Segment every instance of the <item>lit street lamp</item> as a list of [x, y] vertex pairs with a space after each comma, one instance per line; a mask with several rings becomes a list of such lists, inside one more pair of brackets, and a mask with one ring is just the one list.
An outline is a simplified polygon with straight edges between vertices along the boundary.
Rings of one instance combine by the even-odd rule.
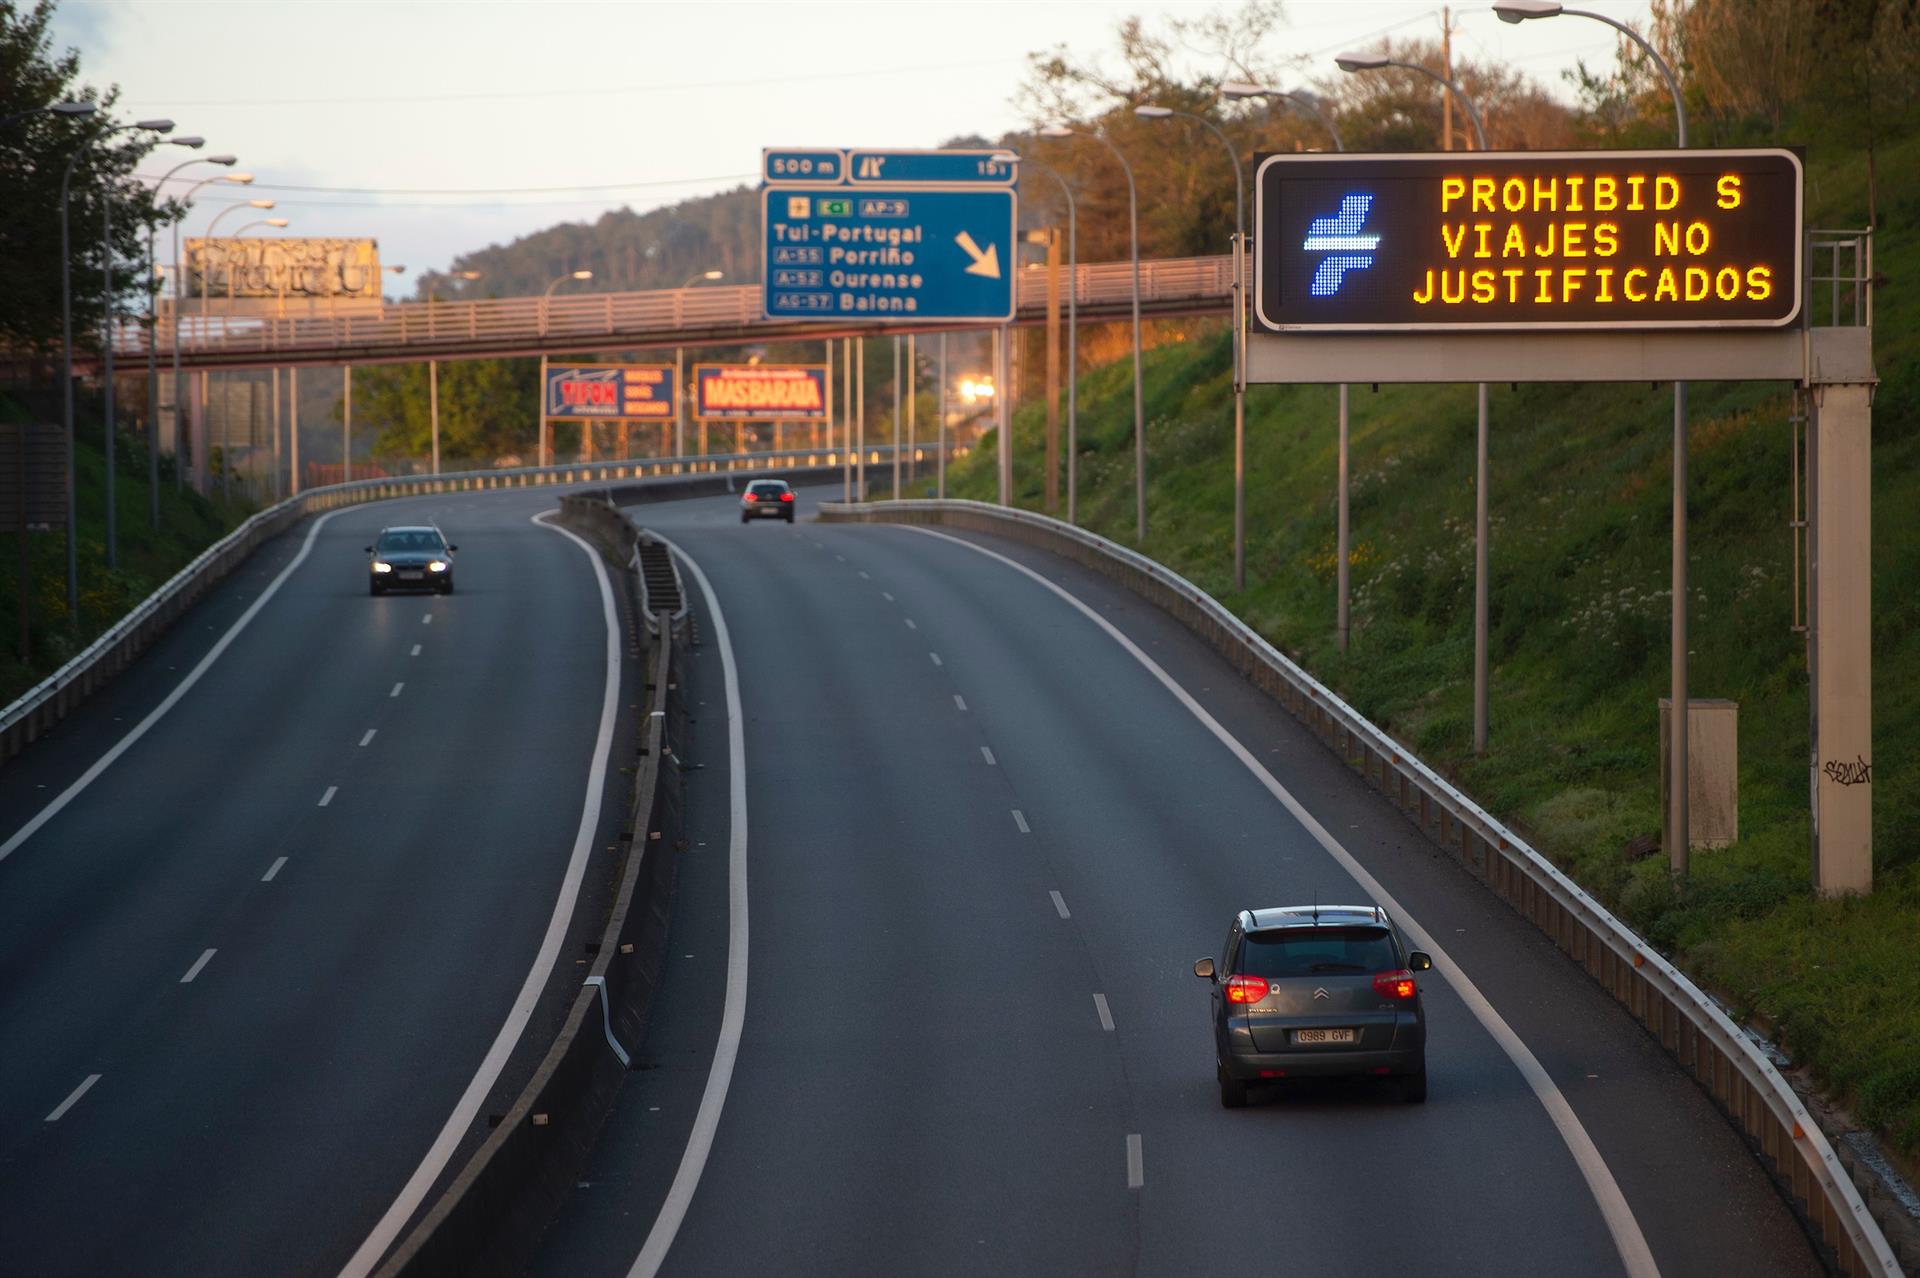
[[[1670, 873], [1683, 879], [1688, 873], [1690, 858], [1688, 720], [1690, 715], [1688, 653], [1688, 529], [1686, 499], [1688, 482], [1687, 383], [1675, 381], [1673, 401], [1673, 480], [1672, 513], [1670, 699], [1668, 742], [1668, 808], [1663, 838], [1668, 849]], [[1637, 44], [1659, 71], [1673, 99], [1678, 147], [1688, 147], [1688, 127], [1683, 95], [1670, 66], [1651, 44], [1630, 26], [1599, 12], [1566, 8], [1555, 0], [1500, 0], [1492, 6], [1498, 18], [1507, 23], [1565, 15], [1592, 19], [1613, 27]]]
[[[539, 385], [538, 465], [542, 467], [549, 465], [547, 398], [547, 378], [549, 355], [544, 349], [543, 340]], [[540, 336], [545, 339], [548, 329], [548, 304], [554, 289], [560, 284], [570, 280], [586, 281], [593, 279], [593, 272], [587, 268], [563, 274], [550, 282], [543, 291], [540, 309]]]
[[[150, 221], [148, 240], [149, 313], [148, 318], [148, 454], [150, 526], [158, 530], [160, 518], [158, 490], [158, 441], [159, 403], [157, 365], [157, 311], [158, 291], [150, 283], [159, 275], [155, 260], [156, 221]], [[204, 162], [231, 167], [238, 158], [229, 154], [187, 160], [167, 171], [155, 184], [156, 197], [168, 181], [185, 168]], [[174, 348], [177, 361], [178, 308], [176, 303]], [[179, 422], [178, 397], [176, 393], [176, 436]], [[176, 472], [178, 472], [178, 447], [176, 438]]]
[[1305, 93], [1295, 93], [1245, 82], [1225, 82], [1220, 87], [1221, 96], [1231, 100], [1237, 100], [1256, 97], [1283, 100], [1311, 113], [1330, 134], [1337, 152], [1344, 152], [1343, 140], [1332, 120], [1315, 97]]
[[289, 219], [282, 217], [273, 218], [260, 219], [242, 226], [234, 232], [234, 238], [239, 238], [245, 235], [248, 231], [261, 226], [269, 226], [282, 230], [290, 225]]
[[[1144, 547], [1147, 531], [1143, 388], [1141, 341], [1138, 220], [1137, 215], [1137, 189], [1132, 170], [1119, 148], [1097, 131], [1083, 135], [1097, 140], [1111, 152], [1122, 168], [1128, 183], [1131, 269], [1132, 273], [1132, 315], [1136, 492], [1136, 534], [1138, 542]], [[1053, 125], [1040, 130], [1041, 137], [1066, 138], [1075, 136], [1075, 130], [1063, 125]], [[1009, 440], [1002, 440], [1002, 451], [1008, 451]], [[1007, 412], [1006, 419], [1010, 422], [1011, 414]]]
[[1233, 165], [1236, 182], [1236, 210], [1234, 244], [1233, 373], [1235, 409], [1234, 450], [1234, 513], [1233, 557], [1235, 590], [1244, 590], [1245, 494], [1244, 472], [1245, 384], [1244, 174], [1237, 150], [1225, 133], [1205, 117], [1161, 106], [1143, 105], [1135, 108], [1135, 116], [1147, 119], [1181, 118], [1199, 123], [1213, 133], [1226, 149]]

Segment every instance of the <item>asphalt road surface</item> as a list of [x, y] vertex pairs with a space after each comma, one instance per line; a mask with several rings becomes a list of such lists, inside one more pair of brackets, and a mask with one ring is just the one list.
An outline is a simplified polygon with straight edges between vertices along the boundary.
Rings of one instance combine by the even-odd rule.
[[[689, 828], [664, 982], [649, 1030], [591, 1166], [545, 1243], [539, 1273], [676, 1275], [1356, 1273], [1761, 1275], [1819, 1272], [1804, 1233], [1731, 1128], [1645, 1033], [1544, 939], [1423, 840], [1295, 723], [1161, 613], [1090, 572], [1010, 543], [964, 538], [1036, 569], [1131, 641], [1139, 656], [1046, 584], [957, 540], [902, 528], [811, 525], [813, 501], [838, 489], [803, 491], [801, 524], [743, 526], [726, 498], [648, 505], [633, 514], [679, 544], [710, 580], [730, 640], [688, 571], [701, 642], [689, 657]], [[1244, 1112], [1220, 1108], [1213, 1073], [1206, 987], [1190, 973], [1241, 906], [1369, 901], [1368, 876], [1439, 949], [1426, 991], [1431, 1100], [1415, 1107], [1373, 1081], [1271, 1089]], [[725, 1021], [730, 946], [744, 936], [748, 967], [732, 1071], [712, 1069]], [[737, 666], [746, 839], [736, 850], [725, 665]], [[744, 865], [747, 929], [729, 902], [729, 880]], [[685, 1158], [690, 1135], [711, 1137], [704, 1161]]]
[[[603, 813], [584, 814], [608, 693], [607, 631], [594, 561], [570, 539], [529, 522], [551, 493], [453, 495], [351, 508], [319, 524], [304, 557], [263, 605], [260, 597], [307, 546], [311, 520], [256, 554], [110, 688], [0, 773], [0, 848], [167, 698], [251, 607], [259, 610], [169, 710], [69, 803], [0, 859], [0, 1273], [27, 1275], [336, 1274], [423, 1164], [497, 1042], [543, 945], [584, 825], [590, 847]], [[367, 596], [364, 547], [382, 525], [431, 519], [459, 545], [456, 594]], [[480, 1088], [471, 1102], [499, 1110], [502, 1085]], [[471, 1144], [486, 1116], [448, 1134]]]

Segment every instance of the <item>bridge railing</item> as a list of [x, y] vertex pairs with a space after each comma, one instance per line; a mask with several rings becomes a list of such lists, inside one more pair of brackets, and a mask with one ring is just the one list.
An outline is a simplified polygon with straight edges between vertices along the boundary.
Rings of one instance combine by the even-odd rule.
[[[178, 308], [163, 306], [152, 334], [159, 353], [171, 354], [177, 334], [182, 355], [212, 352], [231, 354], [298, 352], [309, 357], [328, 350], [421, 349], [423, 358], [436, 347], [485, 342], [542, 345], [553, 339], [595, 339], [629, 333], [670, 337], [675, 330], [748, 329], [763, 323], [760, 285], [456, 301], [406, 302], [328, 313], [300, 304], [300, 313], [202, 314], [191, 299]], [[1231, 259], [1222, 256], [1142, 261], [1139, 267], [1143, 305], [1229, 298]], [[1071, 273], [1062, 268], [1062, 306], [1069, 293], [1081, 308], [1123, 307], [1131, 299], [1132, 267], [1123, 261], [1079, 264]], [[1016, 302], [1022, 312], [1039, 313], [1049, 304], [1050, 272], [1035, 268], [1016, 273]], [[145, 358], [149, 331], [143, 322], [125, 321], [115, 329], [116, 358]]]

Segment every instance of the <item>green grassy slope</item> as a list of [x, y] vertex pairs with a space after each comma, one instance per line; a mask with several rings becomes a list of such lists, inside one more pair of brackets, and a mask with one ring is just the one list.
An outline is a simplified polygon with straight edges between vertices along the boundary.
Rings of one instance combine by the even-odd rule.
[[[1920, 188], [1894, 190], [1877, 239], [1874, 531], [1875, 895], [1862, 901], [1815, 901], [1809, 888], [1807, 668], [1804, 637], [1791, 629], [1790, 395], [1777, 385], [1697, 384], [1691, 394], [1692, 695], [1739, 702], [1741, 841], [1726, 850], [1695, 852], [1690, 886], [1670, 889], [1663, 855], [1630, 861], [1623, 845], [1658, 830], [1658, 699], [1667, 689], [1672, 397], [1668, 386], [1495, 386], [1491, 406], [1491, 753], [1478, 760], [1470, 752], [1475, 407], [1472, 386], [1352, 388], [1353, 646], [1344, 656], [1334, 646], [1336, 391], [1327, 387], [1253, 387], [1248, 400], [1248, 590], [1231, 590], [1231, 400], [1227, 333], [1200, 321], [1148, 356], [1149, 554], [1185, 573], [1530, 837], [1638, 928], [1750, 1013], [1775, 1024], [1786, 1048], [1909, 1156], [1920, 1153], [1920, 864], [1920, 777], [1901, 763], [1920, 736], [1920, 544], [1909, 524], [1920, 498]], [[1133, 544], [1131, 368], [1126, 360], [1087, 373], [1080, 394], [1081, 522], [1116, 541]], [[1808, 172], [1815, 225], [1861, 225], [1865, 170], [1854, 155], [1824, 166], [1815, 153]], [[1029, 404], [1015, 420], [1017, 502], [1040, 508], [1042, 409]], [[992, 499], [996, 461], [992, 440], [950, 474], [954, 495]], [[1920, 146], [1911, 141], [1880, 156], [1880, 172], [1920, 172]]]

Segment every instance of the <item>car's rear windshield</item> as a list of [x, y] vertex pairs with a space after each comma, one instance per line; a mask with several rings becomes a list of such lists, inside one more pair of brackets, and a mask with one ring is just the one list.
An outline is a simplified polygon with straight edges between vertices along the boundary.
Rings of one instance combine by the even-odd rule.
[[778, 493], [785, 490], [788, 486], [782, 481], [758, 481], [750, 485], [750, 491], [757, 493]]
[[413, 551], [430, 552], [442, 550], [444, 544], [439, 534], [430, 530], [398, 530], [382, 533], [377, 544], [378, 550], [389, 553]]
[[1244, 940], [1238, 965], [1239, 973], [1270, 978], [1336, 974], [1376, 973], [1395, 969], [1398, 965], [1391, 936], [1386, 929], [1373, 926], [1260, 931], [1249, 933]]

